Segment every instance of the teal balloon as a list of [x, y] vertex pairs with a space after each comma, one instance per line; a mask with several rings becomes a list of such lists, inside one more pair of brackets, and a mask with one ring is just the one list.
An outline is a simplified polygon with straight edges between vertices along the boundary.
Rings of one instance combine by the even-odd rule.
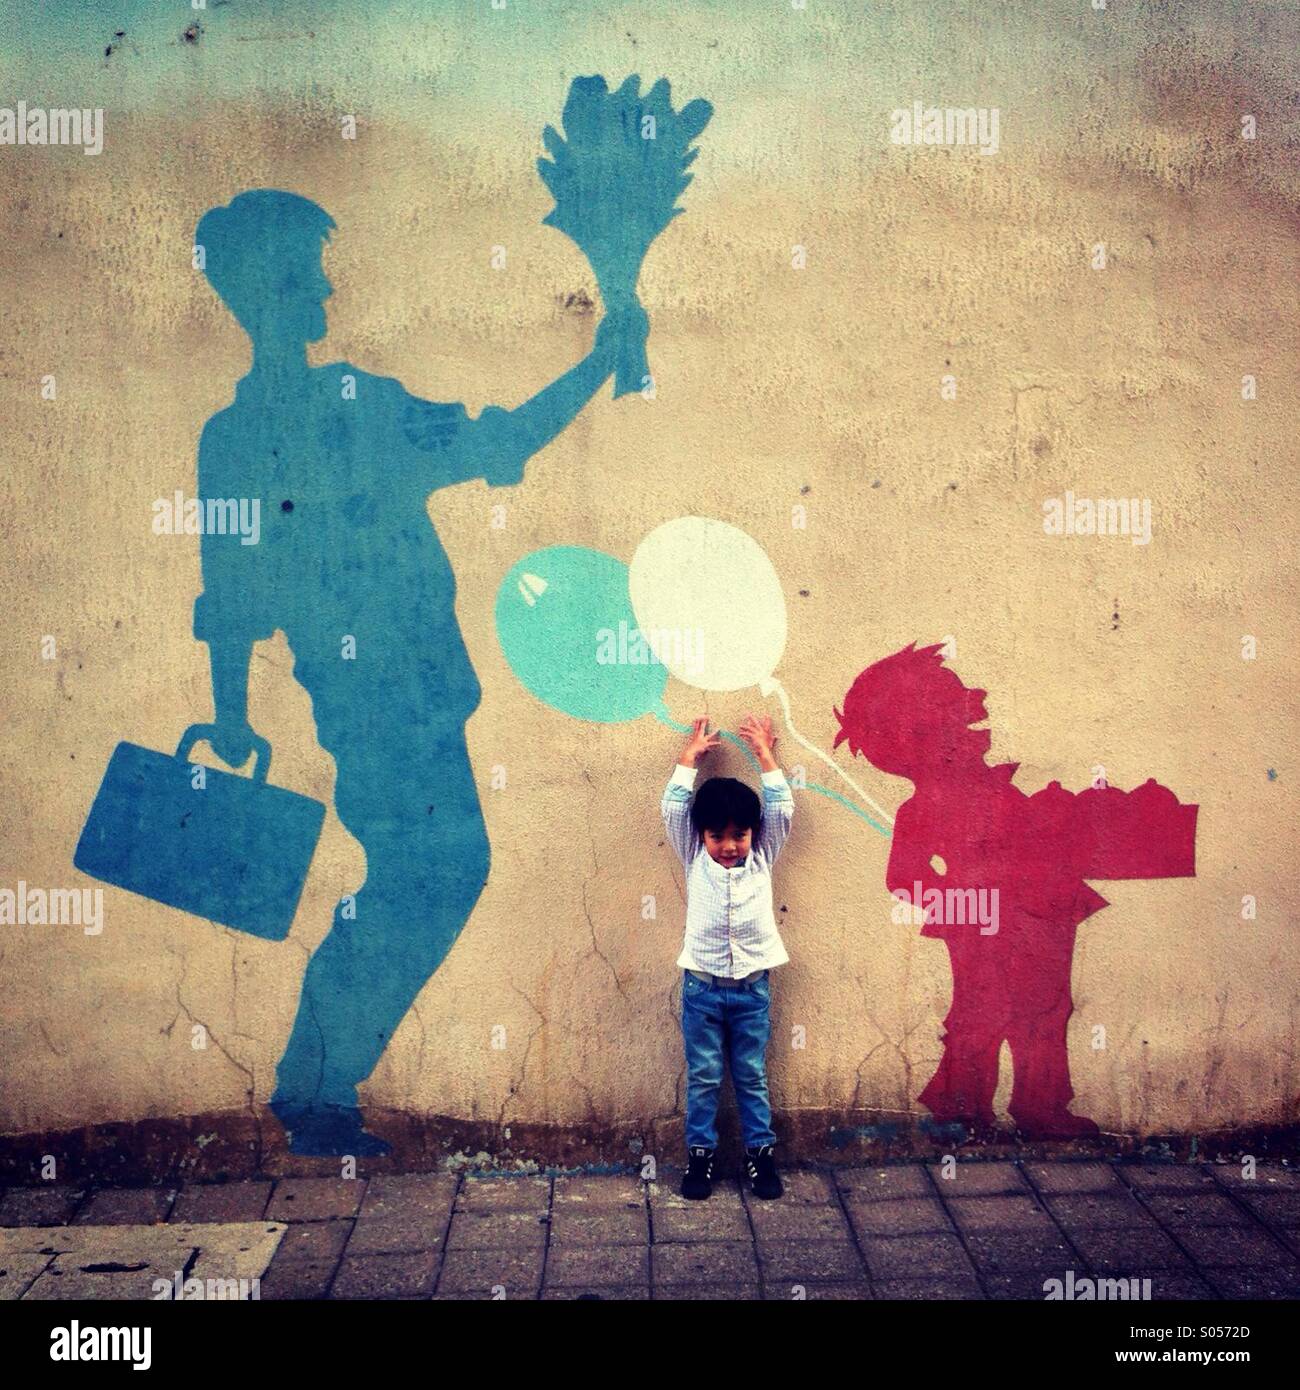
[[613, 556], [584, 547], [554, 546], [533, 552], [517, 562], [505, 576], [497, 593], [495, 617], [498, 639], [507, 661], [519, 681], [542, 702], [575, 718], [605, 724], [626, 721], [660, 709], [669, 672], [639, 638], [629, 593], [628, 566]]

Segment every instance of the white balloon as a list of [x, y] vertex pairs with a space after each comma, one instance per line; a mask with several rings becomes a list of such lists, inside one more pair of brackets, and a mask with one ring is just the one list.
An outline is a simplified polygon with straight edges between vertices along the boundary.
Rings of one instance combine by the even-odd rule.
[[766, 553], [750, 535], [725, 522], [697, 517], [681, 517], [660, 525], [642, 540], [631, 561], [629, 577], [630, 596], [640, 632], [661, 662], [679, 679], [701, 690], [732, 691], [755, 686], [772, 674], [783, 653], [787, 632], [786, 610], [780, 582]]

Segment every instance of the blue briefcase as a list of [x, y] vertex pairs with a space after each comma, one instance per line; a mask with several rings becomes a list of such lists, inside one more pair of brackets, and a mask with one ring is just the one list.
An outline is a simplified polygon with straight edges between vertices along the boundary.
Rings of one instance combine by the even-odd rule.
[[193, 725], [183, 735], [174, 757], [122, 741], [114, 751], [74, 854], [74, 866], [92, 877], [162, 903], [266, 939], [283, 940], [290, 928], [323, 823], [324, 805], [313, 799], [267, 783], [271, 746], [258, 737], [252, 778], [204, 766], [200, 787], [188, 758], [194, 744], [215, 732], [211, 725]]

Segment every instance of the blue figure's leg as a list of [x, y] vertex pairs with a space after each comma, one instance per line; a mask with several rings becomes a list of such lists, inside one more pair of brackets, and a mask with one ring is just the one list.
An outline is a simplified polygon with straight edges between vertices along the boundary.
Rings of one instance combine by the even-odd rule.
[[337, 765], [336, 806], [341, 820], [362, 844], [367, 856], [367, 876], [349, 914], [341, 904], [332, 928], [308, 964], [295, 1026], [277, 1071], [276, 1112], [329, 1107], [355, 1115], [357, 1085], [368, 1076], [418, 994], [454, 944], [486, 881], [489, 858], [488, 842], [462, 728], [421, 727], [404, 733], [402, 720], [391, 721], [383, 749], [370, 742], [334, 744]]

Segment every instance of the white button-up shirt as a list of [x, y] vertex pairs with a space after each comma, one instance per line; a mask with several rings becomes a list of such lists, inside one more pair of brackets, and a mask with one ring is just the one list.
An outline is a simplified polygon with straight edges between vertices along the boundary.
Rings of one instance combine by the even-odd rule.
[[763, 819], [748, 856], [730, 870], [712, 859], [689, 818], [697, 770], [678, 765], [664, 792], [661, 809], [667, 834], [686, 871], [687, 914], [683, 948], [677, 963], [678, 967], [733, 979], [786, 963], [789, 959], [776, 924], [773, 908], [771, 869], [789, 833], [795, 804], [789, 783], [780, 769], [762, 774]]

